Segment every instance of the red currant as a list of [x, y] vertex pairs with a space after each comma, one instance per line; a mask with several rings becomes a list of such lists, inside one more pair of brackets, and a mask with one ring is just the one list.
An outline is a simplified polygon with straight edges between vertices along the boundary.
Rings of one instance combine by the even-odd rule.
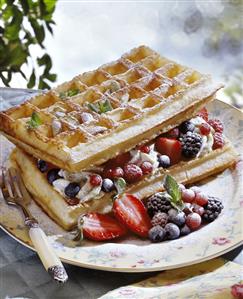
[[184, 202], [191, 203], [194, 201], [195, 197], [195, 192], [193, 190], [189, 189], [186, 189], [182, 190], [182, 199]]
[[205, 193], [200, 192], [198, 193], [196, 193], [195, 201], [196, 203], [197, 204], [201, 206], [205, 206], [208, 202], [208, 198], [207, 195], [203, 194]]
[[205, 122], [206, 123], [202, 123], [200, 126], [200, 130], [201, 134], [206, 136], [209, 135], [209, 134], [211, 130], [209, 124]]
[[193, 212], [194, 212], [200, 215], [201, 216], [202, 216], [204, 212], [204, 208], [201, 206], [197, 204], [193, 204], [192, 207]]
[[150, 147], [147, 145], [142, 145], [138, 147], [138, 151], [139, 150], [144, 153], [148, 154], [150, 151]]
[[144, 175], [151, 173], [153, 169], [153, 165], [149, 162], [148, 161], [144, 161], [141, 165], [140, 168], [141, 168]]
[[195, 186], [191, 187], [190, 190], [192, 190], [196, 193], [202, 192], [201, 191], [201, 189], [199, 187]]
[[186, 217], [186, 223], [188, 227], [192, 230], [195, 230], [199, 228], [201, 224], [201, 216], [198, 214], [194, 212], [190, 214]]
[[93, 186], [97, 186], [101, 185], [102, 181], [102, 179], [100, 175], [91, 175], [90, 178], [90, 184]]

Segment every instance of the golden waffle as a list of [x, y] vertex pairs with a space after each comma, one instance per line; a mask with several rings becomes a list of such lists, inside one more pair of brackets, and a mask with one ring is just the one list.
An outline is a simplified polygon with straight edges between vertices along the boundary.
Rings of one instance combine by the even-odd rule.
[[[74, 227], [80, 214], [92, 211], [107, 212], [111, 209], [114, 192], [106, 193], [102, 193], [100, 197], [89, 201], [72, 206], [68, 205], [66, 201], [48, 182], [46, 178], [46, 174], [41, 173], [37, 168], [36, 164], [36, 160], [19, 149], [15, 149], [10, 157], [11, 161], [16, 162], [21, 172], [23, 180], [27, 188], [31, 193], [36, 201], [49, 216], [65, 229], [69, 230]], [[166, 170], [162, 168], [158, 168], [155, 174], [146, 176], [140, 182], [128, 186], [127, 193], [131, 193], [140, 198], [144, 199], [157, 192], [163, 190], [163, 181], [166, 174], [171, 174], [178, 182], [186, 184], [193, 183], [209, 176], [217, 173], [234, 164], [238, 156], [228, 140], [222, 149], [214, 150], [200, 158], [193, 159], [186, 162], [180, 162]]]
[[[114, 62], [104, 65], [93, 71], [84, 73], [48, 92], [37, 96], [19, 106], [0, 113], [0, 129], [10, 140], [30, 154], [70, 171], [76, 171], [98, 165], [106, 161], [120, 153], [131, 149], [136, 145], [150, 140], [196, 114], [207, 102], [213, 99], [217, 90], [223, 86], [212, 83], [210, 76], [203, 75], [196, 71], [161, 56], [146, 46], [141, 46], [130, 51]], [[41, 125], [31, 130], [28, 124], [35, 111], [41, 120]]]

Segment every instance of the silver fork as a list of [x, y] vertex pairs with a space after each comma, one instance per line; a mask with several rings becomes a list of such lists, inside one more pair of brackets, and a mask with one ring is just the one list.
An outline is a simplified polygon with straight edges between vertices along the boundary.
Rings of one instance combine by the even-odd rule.
[[10, 169], [1, 168], [0, 175], [0, 198], [5, 199], [6, 203], [16, 207], [21, 208], [25, 218], [25, 224], [29, 229], [29, 235], [32, 242], [45, 268], [54, 280], [64, 283], [68, 278], [67, 274], [64, 267], [62, 263], [55, 253], [54, 250], [49, 243], [46, 235], [39, 225], [36, 219], [32, 216], [27, 207], [31, 200], [30, 195], [25, 187], [21, 177], [17, 169], [12, 167], [8, 168]]

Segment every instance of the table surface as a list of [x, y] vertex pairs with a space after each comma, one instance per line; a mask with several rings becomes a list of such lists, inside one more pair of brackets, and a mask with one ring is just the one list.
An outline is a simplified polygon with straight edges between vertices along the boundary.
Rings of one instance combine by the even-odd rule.
[[[123, 273], [107, 272], [98, 270], [86, 269], [70, 265], [65, 265], [67, 271], [69, 276], [69, 280], [67, 284], [59, 285], [51, 279], [43, 267], [36, 253], [20, 244], [5, 233], [4, 231], [0, 230], [0, 299], [18, 297], [36, 299], [45, 299], [49, 298], [53, 299], [60, 298], [83, 298], [87, 299], [92, 298], [97, 298], [111, 290], [126, 285], [134, 283], [153, 276], [157, 272], [143, 273]], [[29, 96], [33, 95], [33, 91], [16, 89], [18, 90], [0, 89], [0, 110], [16, 104]], [[222, 256], [228, 260], [234, 261], [243, 265], [243, 254], [242, 250], [243, 246], [241, 246], [236, 249]]]

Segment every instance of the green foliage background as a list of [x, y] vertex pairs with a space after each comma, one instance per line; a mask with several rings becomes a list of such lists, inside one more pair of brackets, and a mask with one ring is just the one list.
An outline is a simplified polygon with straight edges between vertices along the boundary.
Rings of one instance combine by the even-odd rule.
[[[51, 58], [46, 51], [43, 43], [45, 39], [46, 33], [48, 30], [53, 35], [53, 26], [55, 23], [53, 20], [53, 15], [56, 5], [56, 0], [0, 0], [0, 81], [6, 86], [10, 86], [13, 73], [18, 73], [22, 75], [27, 82], [27, 87], [30, 88], [37, 87], [41, 89], [49, 88], [50, 82], [55, 82], [57, 78], [57, 74], [51, 73], [52, 63]], [[33, 45], [38, 47], [41, 51], [42, 55], [36, 59], [38, 65], [32, 64], [32, 71], [29, 77], [26, 77], [26, 75], [21, 69], [24, 64], [30, 64], [32, 56], [31, 49]]]

